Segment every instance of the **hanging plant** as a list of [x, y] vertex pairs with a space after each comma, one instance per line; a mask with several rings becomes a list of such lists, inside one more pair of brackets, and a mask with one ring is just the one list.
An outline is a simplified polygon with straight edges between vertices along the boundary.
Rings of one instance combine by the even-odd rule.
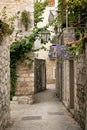
[[13, 29], [6, 23], [1, 20], [0, 21], [0, 42], [2, 42], [3, 38], [4, 37], [8, 35], [11, 35], [13, 31]]
[[27, 31], [30, 23], [30, 19], [29, 12], [25, 10], [24, 10], [21, 15], [22, 22], [25, 28], [25, 31]]

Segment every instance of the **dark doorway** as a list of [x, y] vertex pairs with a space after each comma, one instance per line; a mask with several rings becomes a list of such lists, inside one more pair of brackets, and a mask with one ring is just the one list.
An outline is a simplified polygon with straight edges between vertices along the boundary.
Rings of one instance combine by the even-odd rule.
[[70, 60], [70, 109], [74, 109], [74, 61], [72, 60]]
[[34, 87], [35, 93], [40, 92], [44, 90], [46, 90], [46, 61], [42, 59], [35, 59], [34, 65], [35, 63], [34, 68]]

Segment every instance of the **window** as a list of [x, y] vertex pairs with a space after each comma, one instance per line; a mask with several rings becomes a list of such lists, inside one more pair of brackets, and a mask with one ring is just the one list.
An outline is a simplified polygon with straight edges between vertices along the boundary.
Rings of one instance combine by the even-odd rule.
[[54, 66], [53, 71], [53, 79], [56, 79], [56, 68]]

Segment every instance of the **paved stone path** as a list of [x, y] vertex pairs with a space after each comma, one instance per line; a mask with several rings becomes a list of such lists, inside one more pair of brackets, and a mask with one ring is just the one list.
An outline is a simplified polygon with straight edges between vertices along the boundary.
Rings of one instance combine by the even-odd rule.
[[51, 85], [51, 89], [47, 89], [47, 90], [36, 95], [35, 99], [36, 101], [35, 103], [31, 105], [25, 104], [17, 104], [16, 102], [12, 102], [11, 105], [11, 119], [12, 117], [11, 123], [6, 130], [81, 130], [79, 126], [72, 117], [71, 115], [65, 108], [55, 95], [55, 91], [52, 88], [53, 86]]

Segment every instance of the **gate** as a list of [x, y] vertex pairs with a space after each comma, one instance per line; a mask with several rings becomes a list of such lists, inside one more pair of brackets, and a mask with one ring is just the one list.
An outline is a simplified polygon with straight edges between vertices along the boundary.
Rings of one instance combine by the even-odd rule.
[[35, 93], [40, 92], [44, 90], [46, 90], [46, 61], [41, 59], [35, 59], [34, 64], [35, 64], [34, 67], [34, 89]]

